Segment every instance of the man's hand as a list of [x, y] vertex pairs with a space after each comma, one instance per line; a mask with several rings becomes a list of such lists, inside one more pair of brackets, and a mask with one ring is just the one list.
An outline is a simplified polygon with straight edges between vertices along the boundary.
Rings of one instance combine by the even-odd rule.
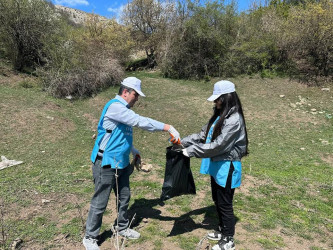
[[181, 144], [180, 139], [180, 135], [178, 131], [172, 126], [170, 124], [170, 127], [168, 131], [170, 135], [171, 136], [169, 140], [174, 144]]
[[141, 158], [140, 153], [133, 145], [131, 150], [133, 157], [135, 166], [137, 166], [141, 165]]

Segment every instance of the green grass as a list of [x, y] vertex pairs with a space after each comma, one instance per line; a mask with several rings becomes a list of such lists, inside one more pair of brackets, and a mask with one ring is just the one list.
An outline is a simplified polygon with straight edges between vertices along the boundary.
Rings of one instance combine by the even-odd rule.
[[[234, 208], [238, 221], [236, 227], [236, 243], [239, 249], [247, 249], [247, 241], [257, 249], [292, 249], [295, 241], [301, 249], [326, 249], [333, 246], [333, 162], [333, 119], [329, 118], [333, 111], [332, 92], [326, 92], [314, 87], [308, 87], [284, 78], [264, 79], [253, 77], [231, 79], [235, 84], [243, 105], [250, 143], [250, 155], [243, 160], [243, 181], [241, 189], [236, 190]], [[7, 249], [14, 239], [22, 238], [24, 247], [29, 247], [32, 241], [35, 249], [58, 249], [65, 245], [73, 249], [81, 247], [82, 223], [86, 218], [93, 187], [89, 158], [94, 141], [92, 137], [96, 132], [96, 126], [104, 104], [118, 92], [118, 87], [112, 87], [92, 98], [73, 101], [51, 98], [37, 86], [37, 79], [24, 77], [15, 80], [0, 76], [0, 110], [1, 114], [0, 133], [0, 153], [10, 159], [22, 160], [23, 164], [0, 170], [0, 200], [3, 212], [1, 223], [7, 225], [5, 241], [0, 237], [0, 245]], [[206, 232], [216, 227], [217, 219], [211, 198], [209, 177], [199, 174], [200, 159], [191, 159], [191, 166], [198, 194], [182, 196], [167, 200], [163, 207], [159, 202], [164, 175], [165, 159], [165, 148], [169, 146], [167, 133], [150, 133], [134, 127], [134, 144], [140, 151], [144, 161], [154, 166], [151, 173], [134, 172], [131, 178], [132, 197], [130, 204], [130, 215], [137, 214], [135, 227], [143, 234], [140, 240], [125, 243], [127, 248], [163, 249], [166, 243], [177, 249], [194, 249]], [[134, 108], [137, 113], [172, 125], [184, 136], [198, 131], [210, 117], [213, 105], [205, 100], [210, 96], [215, 79], [205, 82], [165, 79], [157, 72], [146, 71], [128, 74], [138, 76], [143, 82], [142, 88], [147, 97], [141, 98]], [[101, 230], [109, 230], [116, 213], [112, 204], [105, 216], [106, 222]], [[61, 234], [68, 235], [67, 243], [54, 240]], [[52, 200], [49, 204], [42, 204], [41, 199]], [[109, 200], [115, 202], [113, 193]], [[148, 223], [142, 222], [143, 218], [148, 218]], [[312, 114], [314, 108], [318, 111]]]
[[268, 236], [270, 237], [265, 236], [268, 238], [261, 238], [257, 240], [261, 245], [264, 249], [280, 249], [284, 247], [283, 239], [279, 236], [273, 235]]

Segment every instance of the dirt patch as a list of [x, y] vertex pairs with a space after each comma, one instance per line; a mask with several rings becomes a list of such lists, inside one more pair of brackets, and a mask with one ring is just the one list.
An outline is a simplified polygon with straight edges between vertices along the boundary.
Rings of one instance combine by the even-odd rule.
[[272, 181], [268, 179], [262, 180], [257, 178], [253, 176], [244, 174], [243, 177], [242, 184], [239, 188], [239, 192], [245, 195], [258, 195], [257, 192], [255, 194], [252, 190], [264, 185], [273, 185], [273, 183]]
[[[207, 208], [200, 205], [203, 199], [210, 199], [210, 193], [205, 190], [199, 190], [192, 200], [191, 205], [192, 211], [178, 215], [173, 214], [170, 209], [173, 205], [169, 204], [163, 205], [158, 204], [158, 198], [143, 198], [137, 205], [133, 204], [129, 211], [131, 216], [136, 213], [136, 219], [133, 224], [135, 229], [141, 232], [147, 231], [151, 225], [158, 225], [162, 231], [166, 233], [167, 237], [162, 237], [158, 235], [151, 235], [152, 238], [143, 242], [130, 241], [126, 243], [125, 249], [141, 249], [148, 250], [153, 249], [174, 250], [183, 249], [175, 242], [178, 235], [199, 238], [198, 242], [205, 237], [206, 234], [214, 228], [215, 224], [214, 218], [205, 217], [205, 213], [209, 210], [214, 213], [214, 207]], [[49, 194], [45, 196], [24, 190], [24, 194], [29, 196], [34, 201], [32, 206], [25, 208], [23, 213], [20, 213], [20, 219], [26, 220], [30, 220], [37, 216], [47, 215], [49, 219], [56, 222], [58, 228], [60, 228], [74, 218], [80, 216], [85, 220], [89, 209], [89, 200], [83, 200], [80, 196], [71, 195]], [[266, 249], [258, 240], [267, 240], [271, 241], [278, 240], [278, 247], [274, 249], [308, 249], [312, 246], [325, 248], [328, 244], [317, 239], [307, 240], [296, 235], [291, 231], [287, 229], [281, 228], [270, 230], [249, 230], [245, 222], [239, 221], [236, 226], [236, 232], [235, 236], [237, 249]], [[42, 245], [34, 241], [27, 241], [23, 243], [24, 249], [43, 249], [48, 246], [55, 249], [82, 249], [82, 245], [81, 240], [76, 241], [71, 238], [69, 233], [63, 233], [55, 236], [51, 242]], [[103, 224], [107, 225], [103, 233], [111, 236], [110, 229], [116, 217], [115, 208], [116, 206], [114, 196], [115, 195], [111, 194], [106, 213], [103, 218]], [[269, 181], [259, 180], [251, 175], [246, 175], [243, 187], [241, 193], [248, 194], [251, 188], [260, 185], [267, 185]], [[115, 249], [110, 238], [106, 238], [101, 244], [100, 248], [103, 250], [110, 249]], [[143, 173], [136, 173], [135, 180], [158, 178], [155, 172], [148, 176]], [[212, 247], [215, 243], [211, 241], [205, 240], [202, 245], [201, 249], [208, 249], [204, 247]], [[60, 214], [54, 213], [54, 211], [62, 211], [67, 204], [72, 204], [73, 208]], [[81, 215], [75, 207], [75, 204], [81, 204], [86, 203], [81, 210]], [[332, 232], [327, 232], [327, 238], [332, 238]], [[158, 242], [160, 248], [155, 247], [156, 241]], [[48, 201], [43, 204], [43, 199]]]
[[97, 119], [92, 115], [88, 113], [84, 114], [83, 113], [83, 117], [84, 117], [89, 121], [91, 130], [93, 131], [97, 131], [96, 130], [99, 120]]
[[38, 113], [29, 112], [25, 111], [19, 111], [13, 114], [12, 115], [11, 120], [15, 120], [16, 122], [11, 124], [11, 129], [16, 131], [17, 134], [32, 134], [36, 132], [37, 127], [39, 135], [33, 138], [40, 138], [44, 141], [56, 142], [58, 139], [65, 138], [69, 132], [74, 131], [76, 127], [73, 122], [65, 118], [48, 115], [42, 112], [38, 114]]
[[[9, 215], [13, 213], [16, 219], [29, 220], [33, 219], [36, 215], [41, 216], [47, 215], [48, 220], [59, 222], [59, 214], [53, 212], [56, 211], [61, 211], [65, 206], [70, 205], [76, 207], [84, 201], [83, 199], [79, 197], [72, 194], [49, 193], [45, 195], [37, 193], [36, 191], [30, 190], [22, 190], [20, 194], [17, 194], [17, 197], [21, 197], [25, 200], [30, 201], [30, 205], [26, 205], [21, 211], [16, 208], [14, 204], [6, 205], [6, 210], [8, 211]], [[78, 216], [78, 214], [73, 214], [72, 210], [72, 217]], [[14, 218], [13, 215], [9, 217]]]
[[103, 109], [103, 108], [108, 101], [114, 98], [115, 95], [110, 96], [110, 98], [109, 99], [102, 97], [104, 96], [99, 95], [89, 99], [88, 103], [89, 107], [94, 107], [94, 111], [95, 110], [99, 113], [101, 113]]
[[[320, 125], [325, 123], [323, 106], [322, 102], [317, 100], [323, 100], [325, 95], [320, 89], [314, 91], [308, 87], [295, 81], [276, 79], [267, 79], [259, 81], [256, 79], [247, 79], [243, 78], [238, 84], [239, 94], [243, 104], [243, 107], [246, 120], [251, 121], [267, 121], [272, 123], [276, 120], [283, 120], [291, 126], [298, 126], [303, 123], [311, 123], [315, 125]], [[309, 95], [309, 91], [315, 92], [322, 97], [316, 98], [313, 94]], [[272, 109], [272, 103], [274, 103], [274, 109]], [[316, 112], [312, 112], [313, 108], [315, 108]], [[246, 93], [241, 92], [246, 89]], [[246, 87], [245, 85], [248, 85], [252, 87]]]
[[17, 82], [22, 81], [24, 79], [21, 75], [17, 74], [12, 70], [9, 69], [5, 67], [0, 66], [0, 84], [10, 84], [10, 85]]
[[[235, 238], [237, 243], [236, 245], [238, 249], [265, 249], [267, 248], [258, 241], [264, 241], [266, 240], [277, 245], [268, 249], [311, 249], [311, 247], [314, 247], [322, 249], [327, 249], [328, 244], [317, 238], [314, 238], [310, 240], [305, 239], [298, 236], [291, 230], [280, 227], [276, 229], [260, 231], [246, 229], [246, 225], [241, 222], [236, 224], [236, 231]], [[332, 239], [333, 234], [328, 232], [327, 239]]]
[[[60, 229], [70, 221], [75, 218], [77, 218], [82, 221], [82, 226], [84, 225], [89, 205], [88, 201], [84, 208], [80, 208], [81, 204], [87, 202], [82, 197], [71, 194], [48, 193], [47, 195], [40, 194], [32, 190], [23, 190], [19, 195], [30, 201], [30, 205], [26, 205], [24, 209], [18, 210], [15, 204], [7, 205], [6, 208], [6, 217], [3, 219], [13, 218], [30, 223], [38, 218], [45, 218], [50, 222], [55, 223], [57, 228]], [[75, 242], [70, 238], [71, 234], [68, 232], [66, 233], [56, 235], [53, 240], [42, 244], [38, 241], [30, 240], [27, 237], [22, 244], [22, 249], [44, 249], [48, 246], [55, 249], [82, 249], [81, 242]], [[15, 231], [15, 226], [12, 227]], [[82, 232], [83, 234], [83, 227]]]
[[331, 166], [333, 166], [333, 155], [324, 155], [326, 156], [322, 156], [321, 159], [325, 162], [329, 164]]
[[136, 181], [149, 181], [154, 182], [158, 181], [159, 183], [163, 184], [163, 179], [159, 177], [157, 172], [155, 170], [159, 168], [159, 166], [149, 163], [149, 161], [145, 161], [143, 160], [142, 162], [143, 166], [149, 165], [153, 167], [151, 169], [149, 172], [139, 171], [135, 169], [132, 175], [132, 178]]
[[60, 105], [52, 102], [43, 102], [42, 105], [42, 109], [48, 110], [51, 111], [61, 111], [59, 112], [63, 111]]
[[3, 66], [1, 59], [0, 62], [0, 85], [5, 85], [14, 87], [18, 86], [22, 84], [22, 86], [31, 87], [37, 86], [38, 78], [35, 77], [28, 74], [19, 73], [11, 68], [12, 67], [11, 65], [5, 66]]

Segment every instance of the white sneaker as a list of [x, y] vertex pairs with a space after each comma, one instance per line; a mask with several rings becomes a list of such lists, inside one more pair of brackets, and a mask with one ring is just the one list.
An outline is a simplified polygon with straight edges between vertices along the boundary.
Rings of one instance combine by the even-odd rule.
[[212, 247], [212, 250], [235, 250], [235, 246], [233, 237], [231, 236], [223, 236], [221, 240], [217, 244]]
[[118, 233], [120, 236], [125, 237], [129, 239], [139, 239], [140, 237], [140, 233], [139, 233], [136, 231], [132, 229], [128, 228], [126, 229], [118, 232]]
[[223, 235], [221, 231], [221, 227], [219, 225], [218, 229], [208, 233], [207, 236], [208, 239], [216, 241], [220, 241], [221, 240]]
[[93, 238], [86, 236], [83, 239], [83, 245], [84, 245], [86, 250], [100, 250], [99, 246], [97, 244], [97, 240]]

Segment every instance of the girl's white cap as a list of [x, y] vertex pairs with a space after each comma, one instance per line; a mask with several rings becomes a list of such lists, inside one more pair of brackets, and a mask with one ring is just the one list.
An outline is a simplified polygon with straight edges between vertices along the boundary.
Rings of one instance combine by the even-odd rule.
[[219, 81], [214, 84], [214, 88], [213, 93], [207, 100], [209, 101], [213, 101], [217, 99], [217, 98], [223, 94], [226, 94], [231, 93], [236, 91], [235, 89], [235, 85], [231, 82], [226, 80], [223, 80]]

